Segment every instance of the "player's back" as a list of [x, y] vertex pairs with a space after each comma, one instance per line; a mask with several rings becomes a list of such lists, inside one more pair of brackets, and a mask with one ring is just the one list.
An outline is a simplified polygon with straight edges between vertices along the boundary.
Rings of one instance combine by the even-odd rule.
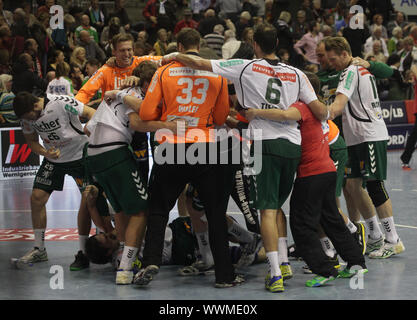
[[[212, 133], [208, 131], [214, 128], [214, 124], [223, 124], [229, 111], [227, 87], [226, 80], [220, 76], [210, 72], [196, 70], [186, 67], [178, 62], [173, 62], [159, 69], [150, 86], [148, 92], [151, 96], [155, 86], [159, 83], [162, 96], [162, 109], [161, 120], [185, 119], [188, 125], [188, 130], [195, 129], [201, 129], [200, 133], [204, 133], [206, 142], [213, 141]], [[197, 140], [190, 138], [184, 142], [194, 142]], [[201, 143], [202, 136], [198, 139]]]

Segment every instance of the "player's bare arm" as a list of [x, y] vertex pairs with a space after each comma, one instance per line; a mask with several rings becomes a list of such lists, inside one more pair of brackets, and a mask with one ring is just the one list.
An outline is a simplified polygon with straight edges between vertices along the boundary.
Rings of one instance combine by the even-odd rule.
[[308, 104], [308, 105], [310, 109], [317, 119], [321, 121], [326, 120], [327, 120], [329, 115], [328, 108], [327, 106], [318, 100], [315, 100]]
[[200, 70], [212, 71], [212, 68], [211, 61], [207, 59], [204, 59], [200, 57], [192, 55], [179, 53], [173, 53], [167, 55], [162, 58], [162, 64], [164, 65], [169, 63], [173, 61], [177, 61], [183, 64], [188, 67], [195, 69]]
[[60, 150], [54, 148], [46, 149], [39, 143], [39, 139], [38, 135], [35, 131], [34, 133], [28, 134], [24, 134], [24, 136], [28, 145], [32, 151], [36, 154], [43, 156], [50, 159], [58, 159], [60, 154]]
[[275, 121], [289, 121], [287, 120], [297, 121], [301, 119], [301, 115], [298, 109], [294, 108], [290, 108], [286, 110], [274, 109], [265, 110], [263, 109], [251, 109], [245, 110], [245, 117], [250, 121], [257, 117], [265, 119], [267, 119]]
[[348, 97], [343, 94], [339, 93], [336, 97], [333, 103], [330, 105], [329, 110], [330, 112], [329, 119], [333, 119], [342, 113], [342, 112], [348, 101]]
[[134, 130], [141, 132], [154, 132], [160, 129], [167, 129], [171, 131], [175, 134], [181, 133], [186, 131], [187, 125], [184, 120], [178, 119], [171, 121], [153, 121], [155, 120], [147, 121], [142, 121], [137, 113], [129, 113], [129, 127]]
[[88, 118], [86, 119], [90, 120], [94, 114], [96, 110], [95, 109], [90, 107], [86, 105], [84, 105], [83, 110], [83, 112], [81, 116], [84, 118]]

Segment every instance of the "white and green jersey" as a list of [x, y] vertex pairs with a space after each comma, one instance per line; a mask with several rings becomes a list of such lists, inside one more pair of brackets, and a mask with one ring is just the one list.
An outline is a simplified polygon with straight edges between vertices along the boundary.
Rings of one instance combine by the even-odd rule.
[[370, 141], [381, 141], [389, 139], [387, 128], [384, 122], [377, 90], [376, 79], [368, 70], [362, 67], [351, 65], [342, 72], [339, 84], [336, 92], [344, 95], [348, 98], [348, 102], [343, 111], [342, 117], [344, 137], [347, 146], [351, 146]]
[[60, 79], [54, 79], [48, 83], [47, 92], [49, 94], [61, 95], [65, 95], [74, 96], [73, 90], [71, 82], [67, 79], [63, 77], [58, 78]]
[[[276, 60], [269, 60], [263, 59], [253, 60], [233, 59], [225, 61], [211, 60], [213, 72], [222, 76], [232, 81], [235, 87], [237, 97], [240, 104], [243, 108], [268, 109], [276, 109], [287, 110], [294, 102], [301, 101], [308, 104], [317, 99], [316, 95], [306, 75], [301, 71], [293, 67], [280, 63]], [[265, 140], [281, 138], [286, 139], [295, 144], [301, 145], [301, 138], [296, 121], [290, 121], [280, 122], [258, 118], [254, 118], [249, 125], [250, 130], [258, 129], [262, 130], [261, 140]]]
[[35, 121], [22, 120], [21, 125], [24, 134], [31, 134], [35, 132], [40, 136], [46, 149], [53, 147], [60, 150], [60, 157], [57, 159], [49, 159], [51, 162], [60, 163], [78, 160], [82, 158], [82, 153], [83, 147], [88, 140], [87, 136], [84, 133], [79, 117], [83, 112], [84, 104], [77, 100], [73, 97], [61, 95], [48, 95], [49, 101], [43, 110], [39, 119]]
[[[122, 143], [128, 145], [131, 143], [134, 130], [129, 128], [129, 114], [135, 111], [125, 104], [118, 98], [109, 105], [104, 99], [99, 105], [94, 115], [88, 123], [87, 125], [87, 129], [90, 133], [90, 146], [88, 150], [88, 155], [95, 155], [119, 148]], [[133, 96], [143, 99], [143, 95], [141, 89], [138, 87], [121, 90]]]

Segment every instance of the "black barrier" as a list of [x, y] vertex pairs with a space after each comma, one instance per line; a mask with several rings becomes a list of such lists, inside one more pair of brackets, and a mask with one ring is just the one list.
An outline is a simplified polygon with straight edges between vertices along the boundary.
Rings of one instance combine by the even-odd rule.
[[407, 115], [406, 106], [404, 101], [382, 101], [381, 103], [381, 107], [383, 115], [384, 120], [387, 125], [394, 124], [405, 124], [408, 122]]

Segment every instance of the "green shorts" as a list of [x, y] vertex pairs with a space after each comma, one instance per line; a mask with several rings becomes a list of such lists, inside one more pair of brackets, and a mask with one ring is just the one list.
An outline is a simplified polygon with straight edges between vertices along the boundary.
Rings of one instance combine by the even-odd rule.
[[137, 169], [135, 161], [131, 152], [127, 147], [122, 147], [94, 156], [88, 156], [86, 160], [88, 171], [104, 190], [107, 197], [114, 210], [118, 213], [122, 211], [126, 214], [136, 214], [147, 209], [148, 205], [147, 200], [148, 199], [147, 186], [139, 171]]
[[273, 140], [262, 140], [262, 154], [255, 154], [254, 157], [263, 157], [260, 159], [254, 159], [262, 162], [262, 168], [259, 174], [253, 176], [250, 195], [253, 207], [259, 210], [274, 209], [276, 210], [282, 207], [290, 194], [293, 186], [294, 178], [301, 156], [301, 146], [292, 143], [285, 139], [277, 139]]
[[73, 177], [80, 191], [82, 191], [86, 185], [85, 180], [85, 170], [82, 159], [70, 162], [58, 163], [52, 162], [44, 158], [41, 165], [36, 174], [33, 186], [33, 188], [40, 189], [50, 193], [54, 191], [62, 191], [64, 183], [65, 175], [69, 175]]
[[367, 180], [385, 180], [387, 173], [387, 141], [382, 141], [366, 142], [348, 147], [348, 152], [349, 158], [347, 166], [347, 174], [348, 178], [363, 178], [364, 184], [365, 184]]
[[344, 139], [339, 135], [338, 139], [334, 143], [329, 145], [330, 149], [330, 156], [334, 163], [337, 170], [336, 191], [336, 197], [340, 197], [345, 178], [345, 168], [348, 161], [348, 154], [346, 145]]

